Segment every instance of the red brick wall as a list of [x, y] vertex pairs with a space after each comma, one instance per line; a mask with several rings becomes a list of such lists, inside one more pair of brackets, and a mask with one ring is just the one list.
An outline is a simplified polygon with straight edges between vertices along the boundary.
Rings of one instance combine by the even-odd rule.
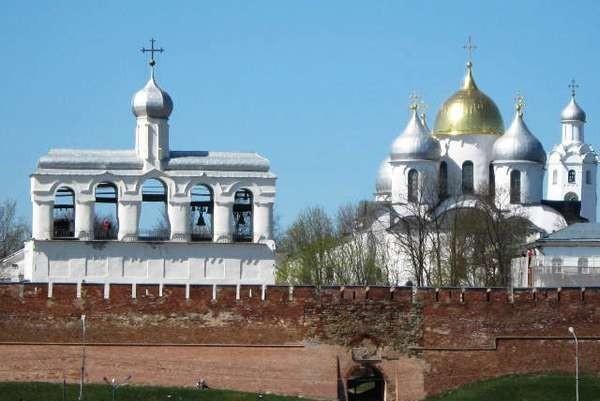
[[600, 372], [600, 347], [596, 337], [600, 331], [600, 289], [548, 289], [521, 291], [510, 294], [503, 290], [467, 289], [423, 289], [414, 294], [409, 288], [354, 287], [309, 288], [267, 287], [265, 293], [260, 286], [224, 286], [216, 288], [213, 300], [213, 286], [165, 286], [160, 297], [160, 286], [138, 285], [133, 299], [130, 285], [111, 285], [109, 299], [104, 299], [104, 286], [83, 284], [78, 298], [76, 285], [54, 285], [49, 299], [47, 284], [0, 285], [0, 380], [48, 380], [77, 379], [80, 351], [80, 314], [87, 314], [88, 381], [101, 381], [103, 376], [133, 374], [135, 383], [192, 385], [199, 377], [206, 377], [213, 386], [252, 391], [268, 391], [334, 400], [343, 390], [344, 378], [355, 364], [350, 351], [356, 347], [378, 348], [381, 361], [376, 364], [385, 377], [388, 400], [415, 400], [479, 379], [514, 373], [573, 370], [573, 346], [566, 328], [574, 326], [582, 340], [581, 366], [584, 371]]

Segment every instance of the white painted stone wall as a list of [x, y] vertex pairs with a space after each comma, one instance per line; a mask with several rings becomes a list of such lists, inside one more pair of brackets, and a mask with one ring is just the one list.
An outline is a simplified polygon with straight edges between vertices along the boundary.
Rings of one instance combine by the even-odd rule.
[[233, 244], [176, 242], [171, 241], [157, 242], [86, 241], [50, 240], [31, 240], [26, 245], [25, 251], [24, 278], [33, 282], [75, 283], [84, 281], [90, 283], [186, 284], [274, 284], [274, 275], [275, 263], [273, 251], [265, 244], [241, 243]]

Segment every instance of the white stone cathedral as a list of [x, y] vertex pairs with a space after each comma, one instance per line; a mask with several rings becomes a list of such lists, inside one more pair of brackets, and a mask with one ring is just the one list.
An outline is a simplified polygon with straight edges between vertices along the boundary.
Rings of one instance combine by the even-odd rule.
[[[413, 104], [410, 119], [405, 129], [392, 144], [390, 154], [381, 164], [376, 182], [375, 201], [390, 205], [397, 214], [408, 214], [411, 209], [405, 206], [421, 201], [435, 208], [435, 213], [444, 213], [452, 209], [466, 207], [475, 202], [478, 194], [494, 194], [497, 202], [504, 196], [503, 208], [516, 215], [528, 219], [541, 236], [565, 227], [572, 221], [596, 222], [596, 183], [598, 155], [584, 140], [584, 127], [587, 116], [575, 100], [574, 85], [569, 102], [560, 115], [562, 128], [561, 144], [555, 146], [548, 156], [539, 141], [525, 124], [522, 97], [517, 103], [516, 111], [509, 128], [505, 131], [502, 117], [494, 101], [479, 89], [473, 77], [473, 65], [468, 61], [463, 86], [444, 102], [437, 114], [434, 129], [430, 131], [423, 115], [419, 117], [417, 104]], [[546, 169], [549, 173], [547, 185], [547, 199], [543, 200], [543, 182]]]
[[[53, 149], [39, 159], [37, 169], [31, 176], [31, 198], [33, 206], [32, 237], [26, 244], [19, 261], [23, 279], [38, 282], [147, 283], [171, 284], [274, 284], [274, 243], [272, 238], [273, 210], [276, 177], [270, 170], [268, 160], [255, 153], [196, 151], [172, 151], [169, 139], [169, 118], [173, 109], [173, 103], [169, 94], [157, 85], [154, 69], [154, 48], [152, 45], [151, 73], [147, 84], [133, 96], [132, 110], [136, 120], [134, 150], [89, 150]], [[164, 222], [154, 229], [144, 232], [139, 229], [142, 210], [153, 202], [164, 207]], [[116, 208], [113, 217], [98, 216], [98, 208], [106, 203]]]

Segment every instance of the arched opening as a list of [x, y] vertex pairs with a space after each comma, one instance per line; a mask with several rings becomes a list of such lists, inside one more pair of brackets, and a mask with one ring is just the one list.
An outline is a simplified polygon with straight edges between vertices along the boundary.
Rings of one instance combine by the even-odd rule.
[[576, 174], [575, 170], [569, 170], [568, 173], [568, 183], [575, 183], [576, 179]]
[[417, 202], [418, 198], [418, 174], [417, 170], [413, 169], [411, 169], [408, 173], [408, 201], [411, 202]]
[[118, 191], [116, 185], [109, 183], [100, 183], [95, 190], [94, 230], [94, 239], [107, 240], [117, 239], [118, 230]]
[[197, 185], [192, 188], [191, 193], [190, 214], [191, 212], [191, 241], [212, 241], [213, 237], [213, 197], [211, 189], [204, 185]]
[[494, 168], [493, 164], [490, 163], [489, 168], [489, 192], [488, 190], [489, 196], [493, 198], [495, 195], [495, 175]]
[[170, 225], [167, 210], [167, 189], [162, 181], [155, 179], [147, 179], [142, 186], [142, 201], [139, 225], [139, 231], [138, 238], [141, 240], [152, 240], [157, 241], [168, 240], [170, 236]]
[[75, 238], [75, 201], [74, 190], [64, 186], [57, 189], [55, 194], [55, 198], [53, 210], [53, 239], [71, 239]]
[[383, 401], [385, 393], [385, 381], [380, 371], [374, 367], [369, 365], [362, 365], [354, 368], [351, 372], [347, 380], [347, 397], [348, 401]]
[[442, 200], [448, 197], [448, 167], [446, 162], [442, 161], [440, 165], [438, 183], [438, 192], [440, 200]]
[[564, 196], [564, 200], [570, 202], [578, 201], [578, 195], [573, 192], [569, 192]]
[[558, 177], [558, 173], [557, 170], [553, 170], [552, 175], [552, 184], [555, 185], [557, 184]]
[[465, 161], [462, 165], [462, 193], [466, 195], [472, 195], [474, 192], [473, 164], [473, 162], [469, 161]]
[[510, 204], [517, 204], [521, 202], [521, 172], [518, 170], [512, 170], [510, 176]]
[[247, 189], [241, 189], [236, 192], [234, 196], [233, 215], [234, 228], [233, 241], [238, 242], [252, 242], [253, 238], [253, 197], [252, 192]]
[[585, 175], [586, 184], [588, 185], [592, 184], [591, 173], [591, 171], [590, 170], [586, 170]]

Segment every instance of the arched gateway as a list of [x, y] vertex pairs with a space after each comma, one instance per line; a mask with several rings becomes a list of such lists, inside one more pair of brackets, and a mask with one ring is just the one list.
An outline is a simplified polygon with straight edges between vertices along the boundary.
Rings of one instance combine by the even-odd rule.
[[347, 401], [383, 401], [385, 393], [385, 381], [383, 376], [379, 370], [373, 366], [366, 364], [365, 365], [357, 366], [351, 370], [350, 374], [347, 379]]

